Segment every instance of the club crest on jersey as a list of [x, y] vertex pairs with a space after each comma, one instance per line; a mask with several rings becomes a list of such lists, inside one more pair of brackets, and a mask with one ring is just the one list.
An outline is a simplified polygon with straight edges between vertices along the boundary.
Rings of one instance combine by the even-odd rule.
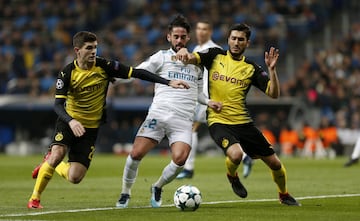
[[223, 148], [227, 148], [229, 144], [229, 140], [225, 138], [223, 138], [222, 142], [222, 146]]
[[64, 81], [63, 83], [62, 79], [57, 79], [56, 84], [56, 89], [62, 89], [64, 86]]
[[59, 141], [63, 140], [63, 134], [60, 132], [58, 132], [55, 137], [55, 141]]
[[91, 75], [91, 77], [98, 78], [102, 78], [102, 75], [101, 74], [97, 72], [93, 72]]
[[171, 61], [177, 61], [176, 56], [174, 55], [172, 56], [171, 57]]

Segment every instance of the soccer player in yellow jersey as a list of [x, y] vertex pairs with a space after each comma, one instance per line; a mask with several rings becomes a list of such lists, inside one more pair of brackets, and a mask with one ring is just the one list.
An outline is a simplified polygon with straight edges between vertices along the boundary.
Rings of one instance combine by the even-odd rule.
[[253, 158], [259, 158], [271, 169], [272, 177], [278, 188], [280, 204], [300, 206], [300, 204], [288, 193], [286, 182], [286, 171], [284, 166], [279, 159], [271, 146], [260, 131], [256, 128], [246, 106], [246, 97], [249, 90], [252, 85], [258, 88], [271, 98], [278, 98], [280, 94], [280, 87], [277, 75], [276, 66], [279, 55], [279, 50], [271, 47], [269, 51], [265, 53], [265, 63], [268, 69], [268, 73], [259, 66], [244, 56], [244, 52], [250, 44], [250, 40], [251, 31], [249, 26], [245, 24], [235, 24], [229, 29], [228, 36], [228, 43], [229, 49], [225, 51], [218, 48], [212, 48], [204, 52], [189, 53], [185, 48], [181, 49], [177, 54], [177, 59], [187, 63], [204, 65], [209, 71], [209, 99], [213, 101], [222, 102], [222, 107], [220, 111], [209, 108], [207, 110], [207, 118], [210, 134], [214, 140], [223, 151], [226, 156], [227, 177], [231, 184], [234, 192], [239, 196], [243, 198], [247, 197], [247, 191], [240, 181], [237, 173], [237, 169], [242, 159], [244, 152]]
[[[33, 192], [27, 205], [28, 208], [43, 208], [40, 204], [40, 196], [43, 191], [52, 177], [55, 171], [71, 183], [77, 184], [83, 179], [88, 169], [95, 150], [95, 142], [100, 124], [104, 121], [106, 93], [110, 81], [115, 78], [127, 78], [134, 77], [153, 82], [164, 84], [176, 88], [189, 88], [188, 84], [180, 80], [167, 80], [142, 69], [137, 69], [126, 66], [117, 61], [104, 59], [96, 56], [97, 50], [97, 38], [95, 34], [90, 32], [82, 31], [74, 35], [73, 40], [73, 44], [76, 55], [76, 59], [65, 67], [59, 74], [56, 82], [55, 109], [58, 117], [52, 142], [48, 153], [45, 157], [43, 163], [36, 167], [32, 174], [36, 181]], [[66, 164], [63, 160], [67, 152], [69, 160]]]

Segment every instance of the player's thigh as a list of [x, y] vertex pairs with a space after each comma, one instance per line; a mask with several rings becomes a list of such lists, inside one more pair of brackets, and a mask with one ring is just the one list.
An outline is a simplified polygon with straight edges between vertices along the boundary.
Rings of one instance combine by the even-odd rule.
[[49, 148], [51, 152], [49, 159], [48, 157], [48, 162], [51, 166], [55, 167], [62, 161], [66, 154], [68, 150], [68, 147], [72, 146], [72, 145], [76, 139], [71, 129], [68, 124], [60, 120], [57, 120], [55, 127], [54, 133], [52, 137], [52, 141], [49, 147]]
[[168, 137], [170, 146], [176, 142], [181, 142], [187, 144], [191, 147], [192, 139], [192, 121], [181, 118], [176, 117], [172, 117], [169, 121], [165, 122], [167, 123], [166, 128], [166, 136]]
[[275, 153], [273, 149], [267, 140], [258, 128], [256, 128], [253, 124], [249, 124], [247, 125], [243, 125], [238, 127], [237, 132], [238, 130], [238, 138], [240, 139], [240, 143], [245, 152], [251, 157], [254, 158], [261, 158], [273, 155]]
[[88, 169], [93, 158], [93, 156], [95, 152], [95, 143], [97, 136], [98, 132], [98, 128], [86, 128], [86, 131], [84, 135], [80, 137], [78, 137], [76, 141], [69, 147], [69, 162], [76, 162], [82, 164], [87, 169]]
[[240, 143], [233, 131], [233, 130], [230, 125], [215, 123], [209, 127], [209, 131], [210, 135], [214, 141], [223, 151], [226, 156], [229, 148], [233, 149], [234, 145], [235, 144]]

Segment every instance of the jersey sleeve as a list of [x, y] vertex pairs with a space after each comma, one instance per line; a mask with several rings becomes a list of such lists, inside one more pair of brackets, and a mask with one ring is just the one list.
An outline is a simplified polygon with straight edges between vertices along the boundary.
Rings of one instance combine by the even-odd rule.
[[164, 52], [160, 51], [151, 56], [146, 60], [136, 67], [138, 69], [144, 69], [153, 73], [157, 73], [160, 68], [163, 65], [164, 59], [163, 53]]
[[69, 64], [58, 74], [56, 82], [56, 87], [55, 98], [67, 98], [67, 94], [69, 89], [70, 81], [71, 77], [71, 73], [74, 68], [74, 64], [72, 63], [70, 64]]
[[270, 80], [268, 73], [261, 68], [261, 67], [254, 63], [253, 64], [253, 65], [255, 69], [254, 74], [252, 80], [252, 84], [256, 87], [258, 88], [265, 93], [266, 93]]
[[127, 79], [131, 77], [133, 69], [132, 67], [125, 65], [118, 61], [114, 60], [108, 60], [104, 58], [98, 57], [97, 56], [96, 64], [98, 65], [105, 70], [106, 74], [111, 78], [120, 78]]
[[212, 63], [215, 57], [219, 54], [226, 54], [226, 51], [223, 50], [215, 47], [216, 48], [211, 48], [204, 50], [200, 52], [194, 52], [193, 54], [195, 55], [197, 62], [197, 64], [199, 64], [205, 67], [209, 70], [210, 70]]

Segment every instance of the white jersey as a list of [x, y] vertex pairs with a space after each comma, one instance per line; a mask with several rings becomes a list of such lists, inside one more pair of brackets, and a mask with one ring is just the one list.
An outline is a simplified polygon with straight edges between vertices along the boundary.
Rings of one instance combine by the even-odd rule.
[[169, 49], [167, 50], [160, 50], [138, 66], [136, 67], [138, 68], [147, 70], [164, 78], [170, 80], [182, 80], [189, 84], [190, 88], [188, 89], [175, 89], [166, 85], [157, 83], [155, 85], [155, 94], [149, 111], [149, 115], [152, 112], [162, 113], [166, 114], [171, 112], [180, 117], [190, 121], [193, 121], [194, 114], [199, 91], [202, 92], [203, 82], [203, 75], [202, 68], [191, 64], [185, 65], [183, 62], [175, 60], [176, 51]]
[[[193, 50], [193, 52], [199, 52], [215, 47], [220, 48], [222, 47], [214, 43], [211, 39], [205, 43], [201, 45], [197, 45]], [[205, 67], [204, 69], [203, 78], [203, 90], [204, 94], [208, 97], [208, 71]]]

